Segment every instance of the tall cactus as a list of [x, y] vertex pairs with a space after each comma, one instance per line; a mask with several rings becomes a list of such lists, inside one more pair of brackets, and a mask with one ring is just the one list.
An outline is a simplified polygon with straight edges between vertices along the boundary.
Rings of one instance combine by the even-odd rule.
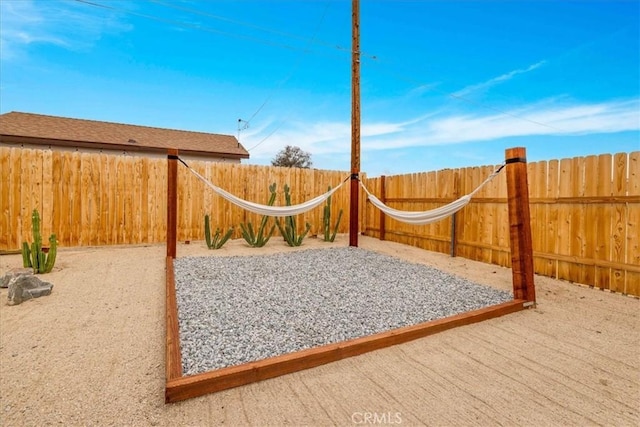
[[31, 262], [35, 272], [39, 272], [41, 263], [41, 261], [45, 255], [42, 251], [42, 240], [40, 230], [40, 218], [39, 213], [35, 208], [32, 214], [32, 233], [34, 241], [31, 245]]
[[30, 245], [26, 242], [22, 242], [22, 248], [23, 266], [26, 268], [33, 268], [34, 273], [49, 273], [53, 268], [57, 254], [57, 242], [56, 235], [52, 234], [49, 239], [49, 250], [46, 254], [42, 249], [42, 239], [40, 229], [40, 218], [38, 210], [34, 209], [32, 213], [32, 232], [34, 241]]
[[[304, 238], [310, 230], [311, 226], [309, 223], [306, 223], [306, 227], [303, 233], [299, 235], [297, 233], [297, 226], [294, 216], [288, 216], [284, 218], [284, 226], [280, 222], [280, 218], [276, 218], [276, 224], [286, 242], [290, 246], [300, 246]], [[284, 187], [285, 201], [287, 206], [291, 206], [291, 199], [290, 188], [286, 183]]]
[[[323, 210], [323, 223], [324, 237], [324, 241], [330, 242], [334, 242], [338, 229], [341, 218], [343, 214], [343, 209], [340, 209], [337, 220], [333, 229], [333, 233], [331, 230], [331, 202], [332, 196], [329, 196]], [[331, 186], [329, 186], [327, 191], [331, 191]]]
[[205, 238], [208, 249], [219, 249], [228, 241], [234, 231], [232, 226], [223, 236], [220, 228], [217, 228], [215, 233], [212, 237], [210, 227], [210, 219], [208, 213], [205, 217]]

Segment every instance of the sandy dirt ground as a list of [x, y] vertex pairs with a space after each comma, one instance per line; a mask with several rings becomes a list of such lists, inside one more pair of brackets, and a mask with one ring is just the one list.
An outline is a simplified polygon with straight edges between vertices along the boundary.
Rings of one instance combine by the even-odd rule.
[[[165, 245], [128, 247], [60, 249], [55, 270], [41, 278], [54, 284], [53, 294], [15, 306], [6, 305], [7, 289], [0, 290], [0, 426], [86, 425], [177, 426], [240, 425], [359, 425], [378, 424], [452, 426], [501, 425], [593, 425], [640, 426], [640, 300], [537, 276], [537, 308], [445, 332], [419, 340], [293, 374], [173, 404], [164, 404], [165, 284]], [[511, 270], [363, 237], [359, 246], [419, 262], [501, 289], [511, 289]], [[178, 256], [195, 255], [220, 256], [269, 253], [292, 250], [276, 239], [261, 249], [247, 248], [243, 241], [233, 241], [219, 251], [207, 251], [202, 242], [178, 245]], [[22, 265], [20, 255], [0, 256], [0, 273]], [[308, 238], [302, 248], [326, 247], [327, 243]], [[340, 236], [336, 245], [347, 245], [347, 236]]]

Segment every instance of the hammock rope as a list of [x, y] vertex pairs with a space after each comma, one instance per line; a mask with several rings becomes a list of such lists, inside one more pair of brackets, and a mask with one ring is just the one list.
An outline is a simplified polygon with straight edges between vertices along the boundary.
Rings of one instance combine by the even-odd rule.
[[216, 193], [228, 201], [244, 209], [257, 214], [275, 217], [280, 217], [297, 215], [308, 211], [318, 206], [326, 200], [339, 189], [351, 177], [348, 177], [337, 186], [323, 194], [305, 202], [299, 204], [288, 206], [272, 206], [260, 204], [242, 199], [232, 194], [213, 184], [192, 168], [188, 164], [178, 157], [178, 160], [197, 177]]
[[453, 214], [461, 209], [469, 203], [471, 199], [476, 193], [496, 176], [503, 168], [506, 165], [503, 163], [492, 173], [477, 187], [471, 192], [448, 204], [432, 210], [424, 211], [403, 211], [392, 208], [386, 205], [369, 191], [364, 184], [360, 180], [360, 184], [366, 193], [370, 201], [375, 206], [388, 216], [402, 222], [410, 224], [419, 225], [428, 224], [439, 221]]

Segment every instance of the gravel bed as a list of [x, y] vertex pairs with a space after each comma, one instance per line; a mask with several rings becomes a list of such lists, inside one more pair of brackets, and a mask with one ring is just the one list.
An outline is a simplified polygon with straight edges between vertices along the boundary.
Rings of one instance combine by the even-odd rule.
[[350, 247], [306, 250], [262, 256], [192, 257], [175, 259], [175, 271], [183, 370], [185, 376], [355, 338], [440, 318], [512, 300], [512, 294], [474, 283], [429, 267], [358, 248]]

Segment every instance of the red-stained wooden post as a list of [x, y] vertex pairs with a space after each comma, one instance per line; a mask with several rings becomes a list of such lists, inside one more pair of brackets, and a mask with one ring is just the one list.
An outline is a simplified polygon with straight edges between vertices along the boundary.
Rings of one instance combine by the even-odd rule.
[[535, 303], [535, 290], [533, 264], [533, 256], [528, 187], [526, 156], [526, 149], [522, 147], [518, 147], [505, 150], [508, 200], [508, 207], [512, 268], [514, 299], [521, 299]]
[[178, 149], [168, 149], [168, 166], [167, 205], [167, 257], [176, 258], [177, 231], [177, 169]]
[[[386, 216], [382, 210], [380, 210], [380, 229], [379, 240], [385, 240], [385, 236], [386, 228], [385, 220]], [[386, 176], [382, 175], [380, 178], [381, 182], [380, 201], [386, 204]]]

